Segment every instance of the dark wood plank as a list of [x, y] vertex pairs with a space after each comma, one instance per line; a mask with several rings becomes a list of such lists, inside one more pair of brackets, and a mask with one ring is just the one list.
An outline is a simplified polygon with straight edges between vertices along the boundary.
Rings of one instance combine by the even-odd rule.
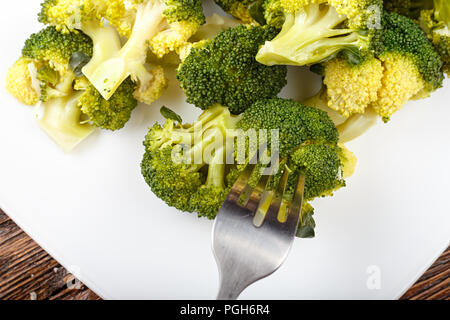
[[417, 281], [401, 298], [403, 300], [445, 300], [450, 300], [450, 246], [421, 277]]
[[98, 296], [77, 280], [51, 257], [30, 238], [0, 209], [0, 300], [10, 299], [19, 300], [47, 299], [52, 300], [100, 300]]
[[[34, 299], [45, 300], [101, 300], [98, 296], [77, 280], [43, 250], [30, 238], [0, 209], [0, 300], [4, 299], [27, 300]], [[425, 273], [401, 298], [414, 300], [435, 299], [450, 300], [450, 246], [441, 256]]]

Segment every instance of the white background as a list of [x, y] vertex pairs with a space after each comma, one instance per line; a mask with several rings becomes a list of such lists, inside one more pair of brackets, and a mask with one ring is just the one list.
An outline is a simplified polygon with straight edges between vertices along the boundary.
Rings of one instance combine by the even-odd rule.
[[[184, 98], [172, 74], [170, 87], [162, 99], [150, 107], [140, 105], [125, 129], [116, 133], [96, 132], [72, 154], [64, 154], [34, 123], [31, 108], [19, 104], [5, 92], [3, 79], [7, 69], [19, 56], [23, 41], [41, 28], [36, 19], [40, 1], [17, 0], [4, 3], [0, 21], [0, 30], [3, 46], [0, 52], [0, 205], [17, 223], [62, 264], [71, 270], [92, 289], [105, 298], [126, 299], [214, 299], [218, 284], [218, 276], [210, 245], [210, 237], [212, 222], [169, 208], [152, 194], [141, 177], [139, 165], [143, 152], [142, 141], [149, 126], [159, 119], [159, 107], [164, 104], [181, 113], [186, 121], [192, 121], [199, 112], [184, 103]], [[315, 201], [316, 239], [296, 240], [287, 262], [272, 276], [255, 284], [240, 296], [247, 299], [391, 299], [398, 298], [449, 244], [450, 226], [449, 204], [450, 174], [449, 81], [445, 81], [446, 87], [425, 100], [409, 103], [393, 117], [388, 125], [380, 124], [360, 139], [347, 145], [359, 159], [355, 175], [347, 181], [348, 187], [337, 192], [334, 197]], [[299, 100], [318, 88], [318, 78], [299, 68], [291, 68], [289, 72], [289, 86], [283, 90], [283, 96]]]

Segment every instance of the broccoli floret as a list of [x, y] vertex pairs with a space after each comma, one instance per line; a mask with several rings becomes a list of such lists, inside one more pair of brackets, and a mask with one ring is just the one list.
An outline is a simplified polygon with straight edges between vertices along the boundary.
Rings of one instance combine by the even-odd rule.
[[127, 15], [125, 1], [121, 0], [45, 0], [41, 5], [41, 10], [38, 15], [38, 19], [41, 23], [55, 26], [60, 31], [64, 33], [69, 32], [73, 32], [80, 29], [84, 32], [88, 29], [94, 30], [97, 27], [101, 27], [105, 19], [119, 30], [128, 29], [130, 20], [124, 19]]
[[91, 56], [93, 51], [93, 47], [91, 39], [82, 33], [62, 33], [57, 31], [55, 27], [48, 27], [36, 33], [31, 35], [25, 42], [22, 52], [22, 56], [7, 73], [6, 84], [8, 91], [20, 101], [32, 106], [39, 101], [46, 101], [53, 98], [66, 96], [66, 92], [56, 88], [59, 83], [68, 83], [72, 80], [73, 73], [70, 67], [70, 61], [73, 55], [76, 54]]
[[37, 71], [32, 59], [22, 57], [15, 62], [13, 66], [9, 69], [6, 75], [5, 82], [5, 86], [8, 92], [14, 97], [21, 102], [27, 105], [34, 105], [39, 102], [40, 94], [40, 88], [39, 84], [36, 80], [35, 74], [36, 76]]
[[[308, 141], [326, 142], [332, 144], [337, 144], [338, 140], [338, 133], [333, 123], [325, 112], [317, 109], [304, 106], [295, 101], [277, 98], [259, 100], [242, 114], [242, 119], [237, 126], [245, 131], [252, 129], [278, 130], [278, 134], [279, 138], [277, 142], [280, 156], [284, 158], [293, 152], [300, 145]], [[270, 135], [268, 135], [268, 149], [270, 149], [271, 141]]]
[[[142, 174], [153, 192], [169, 205], [186, 212], [195, 212], [211, 219], [215, 217], [231, 187], [251, 157], [253, 148], [260, 142], [247, 139], [249, 130], [278, 130], [280, 139], [280, 164], [278, 172], [273, 173], [269, 189], [276, 185], [277, 181], [285, 170], [290, 170], [292, 174], [285, 197], [286, 202], [292, 197], [295, 178], [301, 170], [307, 174], [305, 193], [308, 200], [321, 196], [329, 195], [335, 190], [344, 185], [344, 168], [347, 174], [351, 174], [354, 166], [354, 159], [350, 152], [338, 145], [338, 134], [336, 128], [325, 112], [305, 106], [290, 100], [275, 98], [258, 101], [240, 115], [232, 115], [227, 107], [216, 105], [204, 112], [194, 124], [182, 124], [172, 119], [168, 119], [163, 126], [156, 124], [149, 132], [144, 142], [145, 154], [141, 163]], [[312, 208], [304, 202], [305, 211], [299, 226], [312, 226], [311, 218]], [[237, 148], [232, 147], [245, 140], [244, 160], [239, 164]], [[260, 170], [255, 170], [255, 176], [251, 179], [253, 187], [257, 182]], [[273, 141], [268, 140], [268, 150], [272, 150]], [[233, 161], [228, 162], [230, 154]], [[304, 219], [309, 219], [307, 224]]]
[[286, 84], [286, 78], [287, 70], [285, 66], [278, 66], [268, 67], [257, 62], [254, 58], [260, 45], [271, 38], [277, 33], [273, 27], [238, 26], [221, 32], [213, 39], [202, 41], [199, 45], [195, 45], [178, 69], [177, 78], [187, 97], [187, 102], [193, 104], [202, 109], [206, 109], [217, 103], [229, 107], [233, 114], [238, 114], [242, 112], [257, 100], [276, 96]]
[[[145, 64], [148, 47], [147, 43], [150, 39], [139, 38], [144, 33], [139, 24], [149, 20], [143, 16], [144, 2], [139, 0], [130, 2], [128, 6], [124, 0], [107, 1], [103, 0], [48, 0], [43, 3], [39, 18], [41, 22], [52, 25], [63, 32], [74, 32], [80, 30], [89, 36], [94, 43], [94, 50], [92, 59], [82, 69], [83, 73], [102, 94], [105, 99], [109, 99], [124, 80], [131, 76], [137, 87], [136, 97], [142, 102], [149, 104], [160, 97], [167, 81], [165, 77], [160, 77], [160, 69], [156, 67], [150, 67]], [[107, 84], [99, 82], [103, 72], [108, 74], [113, 72], [112, 81]], [[122, 48], [120, 36], [130, 36], [135, 34], [127, 46], [128, 49]], [[104, 68], [104, 64], [117, 58], [117, 62], [123, 63]], [[133, 25], [142, 31], [133, 33]], [[106, 18], [111, 25], [103, 24]], [[149, 9], [152, 1], [144, 6]], [[129, 60], [120, 60], [128, 55]], [[122, 75], [129, 72], [127, 76]], [[103, 71], [98, 68], [102, 67]]]
[[135, 98], [140, 102], [150, 105], [161, 97], [165, 90], [168, 86], [168, 80], [165, 75], [164, 68], [159, 65], [152, 65], [148, 67], [148, 71], [151, 76], [150, 82], [143, 86], [137, 87], [133, 94]]
[[50, 26], [33, 35], [26, 41], [22, 52], [22, 56], [8, 72], [6, 86], [9, 92], [23, 102], [32, 105], [42, 102], [39, 108], [42, 114], [37, 120], [40, 127], [65, 151], [70, 151], [84, 139], [97, 127], [113, 130], [117, 130], [123, 127], [130, 117], [131, 112], [138, 104], [134, 96], [136, 92], [135, 86], [129, 78], [120, 86], [115, 95], [107, 102], [79, 71], [81, 65], [88, 62], [93, 54], [93, 44], [90, 38], [80, 31], [74, 32], [67, 30], [63, 32], [58, 31], [56, 27]]
[[[164, 55], [186, 44], [187, 40], [194, 34], [200, 25], [204, 23], [201, 0], [136, 0], [124, 1], [86, 0], [71, 1], [67, 0], [47, 0], [44, 4], [40, 17], [42, 22], [72, 29], [81, 30], [90, 36], [101, 52], [94, 54], [94, 58], [83, 70], [84, 74], [102, 95], [106, 99], [110, 99], [122, 82], [129, 77], [141, 87], [140, 91], [146, 91], [152, 80], [152, 73], [147, 71], [145, 63], [149, 48], [159, 57]], [[114, 34], [115, 30], [101, 25], [104, 18], [113, 24], [121, 34], [129, 39], [121, 48], [119, 34]]]
[[214, 0], [216, 4], [220, 6], [224, 11], [246, 23], [253, 24], [265, 24], [264, 13], [262, 7], [264, 0]]
[[265, 43], [256, 56], [257, 61], [269, 65], [276, 65], [281, 64], [302, 66], [322, 62], [333, 57], [339, 53], [345, 56], [352, 64], [357, 64], [365, 57], [381, 50], [379, 39], [381, 31], [382, 0], [352, 0], [348, 1], [336, 0], [319, 1], [311, 0], [265, 0], [265, 16], [268, 24], [281, 29], [278, 35], [272, 40]]
[[[156, 195], [170, 205], [182, 211], [197, 212], [212, 219], [219, 209], [223, 197], [217, 198], [218, 194], [225, 195], [228, 189], [225, 180], [225, 151], [224, 144], [225, 134], [227, 130], [235, 129], [240, 117], [231, 115], [227, 108], [217, 105], [203, 113], [194, 124], [190, 125], [176, 123], [169, 118], [162, 127], [157, 123], [149, 132], [144, 143], [146, 152], [142, 164], [142, 174], [152, 190]], [[204, 151], [215, 143], [219, 144], [208, 164], [204, 158]], [[188, 150], [182, 154], [177, 148], [184, 145], [189, 146]], [[200, 201], [204, 205], [199, 207]]]
[[22, 53], [23, 56], [34, 61], [37, 67], [48, 66], [57, 71], [58, 71], [62, 77], [69, 69], [69, 63], [74, 53], [81, 53], [91, 57], [93, 53], [93, 43], [89, 37], [82, 33], [61, 33], [54, 27], [47, 27], [39, 32], [31, 35], [26, 41]]
[[[441, 69], [442, 62], [422, 30], [409, 18], [393, 13], [385, 13], [383, 17], [383, 34], [382, 38], [384, 50], [376, 56], [366, 60], [358, 66], [350, 65], [345, 59], [335, 58], [322, 64], [323, 80], [324, 88], [314, 97], [309, 99], [305, 103], [322, 109], [326, 106], [333, 110], [330, 114], [342, 133], [348, 132], [340, 135], [346, 139], [358, 136], [350, 131], [362, 133], [375, 123], [374, 113], [376, 113], [386, 121], [409, 100], [422, 98], [427, 96], [442, 85], [443, 75]], [[343, 117], [335, 116], [334, 112], [338, 112]]]
[[433, 44], [436, 50], [440, 56], [443, 62], [443, 71], [448, 74], [450, 73], [450, 2], [447, 0], [393, 0], [389, 1], [385, 1], [385, 6], [386, 10], [392, 11], [397, 13], [414, 19], [426, 33], [428, 38]]
[[[340, 187], [345, 185], [342, 175], [341, 160], [340, 156], [341, 150], [337, 145], [331, 145], [320, 143], [312, 143], [304, 146], [295, 151], [290, 157], [287, 165], [291, 171], [297, 172], [301, 170], [305, 170], [305, 189], [304, 194], [305, 200], [310, 200], [327, 194]], [[288, 186], [292, 190], [288, 190], [293, 193], [295, 186], [295, 180], [294, 178]]]
[[385, 69], [382, 81], [382, 86], [378, 93], [378, 99], [372, 105], [375, 111], [386, 121], [410, 99], [426, 97], [432, 92], [442, 86], [443, 74], [441, 70], [442, 66], [442, 61], [422, 30], [409, 18], [393, 13], [388, 13], [383, 16], [383, 23], [384, 27], [383, 36], [384, 52], [378, 57], [382, 61]]
[[419, 20], [420, 25], [425, 32], [443, 61], [443, 71], [448, 74], [450, 74], [450, 2], [443, 0], [434, 0], [434, 9], [421, 11], [421, 14]]
[[131, 117], [131, 113], [137, 105], [137, 101], [133, 96], [134, 88], [134, 84], [129, 78], [123, 82], [119, 88], [109, 100], [105, 100], [95, 88], [87, 80], [82, 78], [75, 85], [75, 89], [83, 92], [78, 101], [81, 112], [88, 117], [88, 121], [95, 126], [104, 129], [113, 130], [111, 131], [122, 129]]

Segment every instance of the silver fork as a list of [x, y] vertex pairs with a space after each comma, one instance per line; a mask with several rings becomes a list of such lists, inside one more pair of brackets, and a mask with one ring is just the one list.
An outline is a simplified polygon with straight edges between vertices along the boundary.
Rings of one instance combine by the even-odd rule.
[[[288, 205], [288, 215], [281, 221], [279, 213], [289, 174], [286, 169], [274, 193], [266, 191], [267, 184], [269, 180], [269, 175], [262, 176], [254, 190], [249, 186], [248, 181], [256, 165], [248, 164], [230, 191], [216, 218], [213, 228], [213, 250], [219, 270], [220, 280], [220, 287], [217, 300], [236, 300], [243, 290], [253, 283], [268, 276], [277, 270], [285, 260], [294, 240], [299, 221], [303, 197], [305, 176], [300, 174], [292, 201]], [[272, 200], [265, 216], [261, 216], [262, 208], [266, 202]], [[269, 194], [273, 195], [271, 200]]]

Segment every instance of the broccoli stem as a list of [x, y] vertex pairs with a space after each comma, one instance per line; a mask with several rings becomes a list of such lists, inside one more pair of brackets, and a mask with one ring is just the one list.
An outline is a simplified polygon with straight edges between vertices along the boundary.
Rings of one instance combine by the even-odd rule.
[[133, 81], [138, 81], [141, 85], [141, 89], [144, 89], [145, 85], [151, 82], [152, 76], [146, 69], [144, 65], [145, 64], [148, 48], [148, 42], [161, 30], [164, 21], [163, 12], [166, 6], [157, 1], [148, 1], [147, 3], [138, 5], [136, 17], [131, 36], [123, 47], [113, 56], [108, 59], [97, 62], [96, 67], [92, 66], [92, 70], [86, 70], [86, 75], [91, 82], [106, 100], [110, 99], [121, 83], [131, 75]]
[[450, 2], [447, 0], [434, 0], [435, 13], [436, 19], [443, 22], [446, 27], [447, 35], [450, 33]]
[[335, 28], [347, 19], [345, 15], [339, 15], [333, 7], [328, 6], [323, 8], [316, 4], [311, 4], [303, 11], [287, 14], [281, 32], [272, 40], [265, 43], [256, 56], [256, 60], [261, 63], [268, 65], [284, 64], [301, 66], [308, 65], [320, 62], [348, 46], [355, 46], [359, 47], [360, 36], [354, 30]]
[[94, 127], [89, 124], [85, 124], [81, 123], [82, 112], [78, 105], [78, 100], [83, 93], [84, 92], [79, 92], [67, 97], [52, 99], [42, 104], [44, 108], [42, 117], [37, 119], [37, 122], [40, 128], [48, 134], [65, 152], [69, 152], [94, 131]]
[[226, 187], [224, 182], [225, 176], [225, 149], [223, 146], [222, 148], [218, 148], [215, 152], [210, 164], [208, 168], [208, 173], [205, 185], [217, 187], [222, 189]]
[[89, 62], [89, 63], [84, 66], [82, 70], [83, 73], [90, 81], [92, 76], [97, 68], [102, 62], [107, 60], [111, 58], [120, 51], [121, 47], [121, 43], [120, 38], [116, 30], [111, 26], [98, 27], [98, 23], [94, 22], [87, 22], [83, 24], [82, 31], [92, 39], [93, 43], [93, 56]]

